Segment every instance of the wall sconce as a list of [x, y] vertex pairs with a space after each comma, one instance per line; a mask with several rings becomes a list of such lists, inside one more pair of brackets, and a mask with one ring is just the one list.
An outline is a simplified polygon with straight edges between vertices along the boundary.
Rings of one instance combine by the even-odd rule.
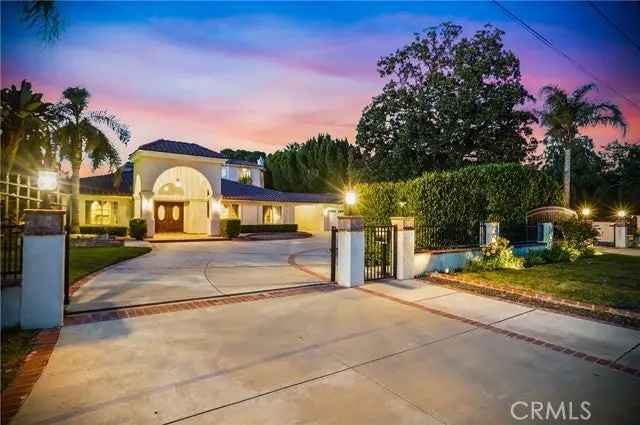
[[179, 178], [176, 178], [176, 181], [175, 186], [178, 188], [182, 187], [182, 184]]

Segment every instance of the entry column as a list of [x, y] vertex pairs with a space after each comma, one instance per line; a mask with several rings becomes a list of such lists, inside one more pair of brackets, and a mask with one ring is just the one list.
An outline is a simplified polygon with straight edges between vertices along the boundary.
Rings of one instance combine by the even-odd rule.
[[153, 195], [153, 191], [148, 190], [146, 191], [140, 191], [142, 212], [142, 217], [145, 221], [147, 226], [147, 237], [153, 237], [155, 233], [154, 205]]
[[397, 243], [394, 254], [396, 256], [397, 272], [396, 278], [399, 280], [409, 279], [413, 279], [415, 275], [414, 270], [415, 244], [415, 228], [414, 223], [415, 221], [413, 217], [391, 217], [391, 221], [392, 225], [396, 226], [397, 232]]
[[355, 287], [364, 284], [364, 225], [363, 218], [359, 216], [343, 216], [338, 218], [338, 229], [337, 236], [338, 256], [336, 268], [336, 280], [339, 285], [347, 287]]
[[220, 236], [220, 225], [222, 206], [221, 200], [211, 197], [210, 200], [210, 212], [209, 227], [208, 232], [209, 236]]

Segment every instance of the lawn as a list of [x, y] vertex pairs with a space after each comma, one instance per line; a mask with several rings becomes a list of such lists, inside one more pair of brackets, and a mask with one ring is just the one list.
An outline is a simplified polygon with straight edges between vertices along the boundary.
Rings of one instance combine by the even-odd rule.
[[15, 375], [18, 371], [23, 359], [32, 349], [35, 332], [31, 331], [23, 330], [12, 328], [12, 329], [2, 329], [1, 346], [1, 367], [2, 391], [12, 382]]
[[559, 263], [536, 266], [520, 270], [502, 270], [498, 271], [465, 273], [462, 275], [480, 282], [490, 282], [499, 286], [514, 287], [531, 290], [573, 300], [625, 309], [640, 310], [640, 257], [635, 257], [616, 254], [605, 254], [588, 258], [582, 258], [573, 263]]
[[83, 247], [71, 248], [69, 261], [70, 275], [70, 284], [83, 277], [107, 266], [132, 258], [142, 255], [150, 251], [150, 248], [142, 247], [94, 247], [90, 248]]

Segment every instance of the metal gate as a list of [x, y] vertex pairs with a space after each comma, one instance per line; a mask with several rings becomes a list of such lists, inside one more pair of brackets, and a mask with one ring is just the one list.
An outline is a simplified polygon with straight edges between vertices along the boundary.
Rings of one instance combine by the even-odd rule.
[[1, 255], [2, 259], [0, 277], [3, 286], [19, 285], [22, 279], [23, 262], [22, 255], [23, 225], [9, 225], [1, 224]]
[[395, 278], [397, 275], [397, 260], [396, 255], [397, 249], [397, 227], [393, 225], [372, 225], [364, 227], [364, 237], [365, 241], [364, 256], [365, 263], [364, 280], [374, 280], [388, 278]]
[[331, 274], [330, 278], [331, 282], [336, 282], [336, 274], [337, 252], [337, 229], [334, 225], [331, 229], [331, 245], [330, 249], [331, 257]]

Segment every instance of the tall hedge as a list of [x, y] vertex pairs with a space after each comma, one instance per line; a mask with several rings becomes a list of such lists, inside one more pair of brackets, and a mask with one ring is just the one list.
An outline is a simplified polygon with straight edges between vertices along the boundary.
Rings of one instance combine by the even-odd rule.
[[482, 221], [498, 221], [504, 223], [519, 223], [524, 221], [527, 212], [536, 207], [547, 205], [559, 205], [561, 198], [560, 186], [547, 175], [537, 170], [517, 164], [501, 164], [466, 167], [458, 170], [429, 172], [418, 178], [409, 181], [361, 184], [357, 186], [358, 201], [354, 212], [363, 215], [367, 223], [388, 223], [391, 216], [415, 216], [418, 224], [441, 226], [461, 224], [466, 225], [475, 225]]

